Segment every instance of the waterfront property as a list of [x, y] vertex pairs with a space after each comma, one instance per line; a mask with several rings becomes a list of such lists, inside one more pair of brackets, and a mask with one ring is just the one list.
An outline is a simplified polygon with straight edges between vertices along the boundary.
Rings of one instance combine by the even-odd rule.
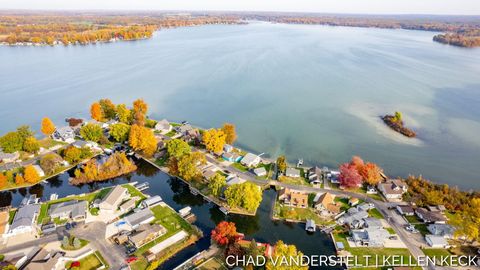
[[447, 220], [447, 219], [441, 212], [435, 211], [430, 211], [424, 208], [416, 208], [415, 213], [419, 219], [426, 223], [430, 223], [445, 224]]
[[153, 221], [154, 220], [154, 216], [151, 210], [147, 208], [146, 208], [134, 213], [133, 213], [129, 215], [124, 218], [125, 222], [129, 225], [134, 229], [138, 228], [140, 225], [147, 224]]
[[119, 185], [117, 186], [116, 186], [112, 189], [110, 191], [104, 199], [100, 202], [99, 206], [99, 210], [113, 213], [117, 210], [122, 202], [130, 197], [130, 194], [126, 188]]
[[165, 234], [166, 233], [166, 229], [162, 226], [158, 224], [141, 224], [135, 229], [134, 233], [130, 234], [128, 237], [129, 241], [137, 248], [139, 248], [161, 236]]
[[381, 183], [378, 184], [378, 188], [379, 190], [386, 199], [390, 201], [401, 201], [402, 199], [403, 194], [407, 193], [408, 188], [407, 184], [403, 181], [398, 179], [390, 179], [385, 182]]
[[287, 188], [284, 188], [279, 191], [278, 198], [278, 200], [282, 202], [284, 205], [289, 206], [301, 208], [307, 208], [308, 206], [308, 194], [304, 192]]
[[449, 245], [446, 239], [442, 236], [438, 235], [433, 235], [429, 234], [425, 236], [425, 239], [428, 245], [433, 248], [447, 248]]
[[71, 219], [76, 221], [85, 220], [87, 213], [87, 201], [69, 200], [71, 201], [67, 201], [58, 203], [50, 205], [50, 207], [48, 211], [48, 215], [53, 219]]
[[74, 130], [70, 127], [69, 126], [65, 126], [63, 127], [57, 128], [53, 134], [52, 133], [52, 138], [55, 140], [68, 143], [73, 143], [75, 140], [75, 134]]
[[37, 223], [36, 223], [38, 215], [40, 214], [40, 204], [28, 204], [18, 208], [16, 212], [7, 234], [5, 234], [6, 237], [10, 237], [15, 236], [20, 234], [29, 233], [36, 234], [38, 230]]
[[317, 201], [315, 202], [314, 203], [314, 207], [317, 211], [321, 213], [322, 216], [336, 216], [340, 214], [342, 212], [340, 204], [336, 203], [335, 200], [335, 196], [328, 192], [324, 192], [326, 193], [321, 194]]
[[155, 130], [160, 132], [164, 134], [165, 134], [171, 131], [172, 129], [172, 125], [165, 119], [161, 119], [163, 120], [158, 121], [155, 126]]
[[241, 160], [240, 163], [245, 166], [248, 167], [256, 167], [261, 161], [261, 160], [260, 156], [251, 153], [247, 153]]

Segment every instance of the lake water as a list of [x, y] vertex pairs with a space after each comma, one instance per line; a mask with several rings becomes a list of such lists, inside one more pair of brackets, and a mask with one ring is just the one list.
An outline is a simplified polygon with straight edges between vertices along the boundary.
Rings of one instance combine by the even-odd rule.
[[[72, 194], [80, 194], [94, 191], [100, 188], [128, 182], [149, 183], [150, 188], [142, 192], [151, 195], [160, 195], [164, 201], [177, 211], [189, 205], [197, 218], [194, 224], [202, 230], [205, 235], [197, 243], [183, 250], [175, 256], [161, 265], [160, 270], [170, 270], [194, 255], [210, 246], [210, 234], [215, 225], [223, 220], [235, 222], [238, 231], [244, 233], [247, 239], [255, 238], [257, 242], [273, 244], [280, 239], [289, 244], [294, 244], [307, 255], [334, 255], [333, 243], [328, 235], [319, 232], [312, 234], [305, 232], [303, 224], [294, 224], [271, 220], [270, 215], [272, 208], [272, 204], [276, 197], [276, 191], [267, 189], [263, 194], [263, 200], [255, 216], [224, 215], [215, 205], [205, 202], [200, 195], [192, 195], [187, 185], [179, 180], [173, 179], [145, 161], [141, 160], [137, 162], [138, 170], [128, 175], [103, 182], [96, 182], [91, 184], [79, 186], [73, 186], [68, 183], [69, 173], [73, 175], [73, 170], [48, 180], [46, 184], [38, 184], [32, 187], [0, 192], [0, 207], [11, 205], [18, 206], [24, 198], [33, 193], [44, 201], [49, 199], [50, 195], [54, 193], [58, 194], [60, 198]], [[323, 269], [333, 269], [329, 267]]]
[[[151, 40], [69, 47], [0, 47], [0, 132], [6, 132], [21, 124], [29, 124], [38, 130], [41, 117], [49, 115], [59, 126], [67, 116], [88, 116], [89, 104], [95, 100], [106, 97], [116, 102], [129, 102], [141, 96], [150, 104], [150, 116], [178, 121], [185, 120], [203, 127], [219, 126], [226, 121], [236, 123], [239, 135], [238, 145], [252, 151], [274, 157], [285, 153], [291, 162], [303, 157], [308, 164], [335, 166], [355, 155], [359, 155], [382, 166], [391, 177], [419, 174], [438, 182], [457, 185], [465, 189], [480, 188], [480, 50], [457, 48], [432, 42], [432, 32], [338, 27], [252, 23], [248, 25], [223, 25], [173, 29], [160, 31]], [[403, 112], [407, 125], [415, 129], [419, 135], [417, 139], [406, 139], [390, 130], [380, 122], [379, 116], [396, 110]]]

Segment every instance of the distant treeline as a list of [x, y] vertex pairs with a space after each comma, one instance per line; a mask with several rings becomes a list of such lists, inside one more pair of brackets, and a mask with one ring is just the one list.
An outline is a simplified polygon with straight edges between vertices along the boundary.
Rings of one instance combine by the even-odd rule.
[[357, 16], [347, 17], [349, 16], [299, 16], [266, 15], [250, 17], [255, 19], [279, 23], [296, 24], [314, 24], [336, 26], [363, 27], [368, 27], [392, 29], [401, 29], [416, 30], [446, 32], [443, 34], [439, 34], [434, 36], [433, 40], [441, 43], [464, 47], [473, 47], [480, 46], [480, 20], [454, 20], [430, 19], [423, 18], [419, 19], [411, 18], [379, 17], [373, 16], [368, 18]]
[[232, 24], [239, 23], [238, 19], [234, 17], [220, 16], [198, 16], [194, 17], [190, 16], [133, 16], [125, 15], [121, 16], [101, 15], [37, 15], [28, 14], [24, 15], [4, 15], [0, 16], [0, 42], [7, 43], [13, 45], [27, 45], [32, 44], [49, 45], [62, 44], [66, 45], [85, 44], [100, 42], [106, 42], [118, 40], [133, 40], [150, 38], [153, 32], [161, 28], [165, 28], [211, 24]]

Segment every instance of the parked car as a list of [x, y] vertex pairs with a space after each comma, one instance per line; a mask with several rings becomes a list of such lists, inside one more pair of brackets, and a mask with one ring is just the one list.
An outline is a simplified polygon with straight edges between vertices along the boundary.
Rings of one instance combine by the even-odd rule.
[[126, 259], [126, 263], [130, 263], [134, 262], [138, 260], [138, 257], [134, 256], [132, 256]]
[[133, 254], [137, 249], [136, 247], [129, 243], [126, 243], [125, 246], [126, 250], [126, 254], [129, 255]]

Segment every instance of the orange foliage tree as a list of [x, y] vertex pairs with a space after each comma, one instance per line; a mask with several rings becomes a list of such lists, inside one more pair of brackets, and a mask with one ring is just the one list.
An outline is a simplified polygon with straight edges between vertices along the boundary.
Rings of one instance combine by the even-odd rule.
[[362, 177], [365, 182], [370, 185], [375, 185], [379, 183], [382, 178], [382, 170], [377, 164], [369, 162], [367, 162], [359, 171], [359, 173]]
[[24, 174], [24, 179], [27, 183], [31, 183], [32, 184], [37, 182], [40, 180], [40, 176], [36, 170], [33, 166], [34, 165], [29, 165], [25, 167]]
[[129, 137], [129, 144], [135, 151], [139, 151], [146, 156], [149, 157], [153, 155], [157, 149], [157, 142], [153, 131], [143, 126], [142, 126], [136, 124], [131, 126]]
[[5, 188], [7, 184], [7, 178], [4, 174], [0, 172], [0, 188]]
[[91, 117], [91, 118], [96, 120], [99, 121], [103, 121], [104, 119], [104, 118], [101, 106], [98, 102], [96, 102], [92, 104], [90, 109]]
[[145, 125], [145, 122], [146, 114], [148, 110], [148, 105], [145, 103], [143, 99], [138, 99], [133, 102], [133, 109], [134, 123], [138, 125], [143, 126]]
[[46, 117], [42, 119], [41, 128], [41, 132], [47, 136], [49, 136], [54, 132], [56, 128], [53, 122], [47, 117]]
[[15, 184], [18, 185], [23, 185], [25, 181], [23, 177], [20, 173], [17, 173], [15, 177]]
[[219, 223], [218, 223], [216, 227], [212, 230], [211, 234], [212, 240], [216, 243], [221, 246], [227, 246], [234, 243], [238, 240], [238, 232], [237, 234], [235, 223], [231, 222], [223, 221]]
[[229, 144], [233, 144], [237, 138], [235, 125], [230, 123], [224, 123], [222, 129], [226, 136], [226, 143]]

